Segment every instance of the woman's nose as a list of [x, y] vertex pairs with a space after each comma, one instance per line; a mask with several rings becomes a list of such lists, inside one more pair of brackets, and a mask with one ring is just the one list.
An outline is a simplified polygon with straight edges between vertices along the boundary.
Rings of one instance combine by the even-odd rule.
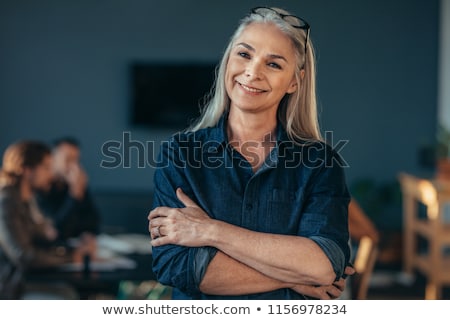
[[254, 61], [249, 62], [246, 68], [245, 73], [246, 77], [253, 79], [257, 79], [261, 78], [261, 63], [253, 60]]

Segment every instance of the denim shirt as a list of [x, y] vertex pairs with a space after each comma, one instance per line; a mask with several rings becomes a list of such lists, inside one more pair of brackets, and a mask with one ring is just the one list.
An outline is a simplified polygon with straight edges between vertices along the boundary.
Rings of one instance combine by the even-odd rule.
[[[348, 222], [348, 205], [350, 198], [347, 188], [341, 158], [325, 143], [317, 142], [300, 145], [291, 142], [281, 124], [277, 126], [276, 144], [262, 166], [255, 173], [249, 162], [229, 145], [226, 133], [226, 116], [224, 114], [216, 126], [192, 132], [174, 134], [170, 140], [162, 144], [154, 179], [154, 197], [153, 206], [185, 207], [177, 198], [175, 190], [179, 187], [211, 217], [228, 223], [255, 231], [277, 234], [296, 235], [309, 238], [319, 245], [330, 260], [336, 275], [336, 279], [340, 278], [350, 257]], [[189, 247], [174, 245], [164, 245], [153, 248], [153, 270], [161, 283], [173, 287], [173, 299], [304, 299], [305, 297], [290, 289], [282, 289], [256, 294], [233, 296], [222, 296], [203, 294], [199, 289], [199, 285], [217, 249], [212, 247]]]

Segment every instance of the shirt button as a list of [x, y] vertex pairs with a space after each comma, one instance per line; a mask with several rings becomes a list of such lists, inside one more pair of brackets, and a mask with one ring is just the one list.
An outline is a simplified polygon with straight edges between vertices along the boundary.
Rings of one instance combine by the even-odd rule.
[[246, 205], [246, 210], [252, 210], [253, 209], [253, 205], [249, 203], [247, 204]]

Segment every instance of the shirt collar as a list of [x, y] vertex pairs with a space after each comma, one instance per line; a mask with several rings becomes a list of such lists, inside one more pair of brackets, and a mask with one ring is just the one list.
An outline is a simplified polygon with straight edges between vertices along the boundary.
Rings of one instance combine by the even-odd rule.
[[[227, 127], [228, 116], [228, 112], [224, 112], [216, 125], [210, 132], [210, 141], [217, 142], [217, 146], [216, 150], [218, 150], [220, 145], [221, 148], [228, 144]], [[278, 146], [283, 144], [283, 142], [288, 142], [290, 140], [284, 127], [280, 121], [278, 121], [276, 131], [276, 140]]]

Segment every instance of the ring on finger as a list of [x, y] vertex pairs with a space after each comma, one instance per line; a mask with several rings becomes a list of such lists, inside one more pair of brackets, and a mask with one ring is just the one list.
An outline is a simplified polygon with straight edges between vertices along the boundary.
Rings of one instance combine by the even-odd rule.
[[156, 238], [160, 237], [160, 233], [159, 230], [160, 226], [158, 226], [156, 227], [155, 228], [153, 233], [155, 239]]

